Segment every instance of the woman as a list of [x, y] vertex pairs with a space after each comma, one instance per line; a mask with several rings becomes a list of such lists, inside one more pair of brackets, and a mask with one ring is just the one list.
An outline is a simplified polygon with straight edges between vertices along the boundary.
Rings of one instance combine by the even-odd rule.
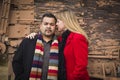
[[88, 56], [88, 38], [85, 32], [80, 27], [76, 17], [73, 13], [74, 12], [68, 11], [63, 11], [65, 12], [61, 12], [57, 14], [57, 20], [58, 18], [57, 24], [58, 30], [61, 34], [62, 32], [62, 39], [61, 43], [60, 48], [59, 50], [64, 54], [65, 62], [66, 75], [67, 80], [89, 80], [88, 72], [87, 72]]
[[[88, 57], [88, 38], [86, 34], [82, 29], [79, 24], [76, 17], [73, 13], [72, 11], [65, 11], [57, 13], [57, 18], [58, 20], [56, 26], [57, 24], [58, 32], [62, 34], [61, 39], [59, 36], [60, 41], [59, 50], [60, 50], [60, 54], [64, 54], [65, 61], [64, 59], [65, 65], [66, 75], [66, 79], [69, 80], [89, 80], [89, 76], [87, 71]], [[60, 59], [61, 64], [62, 63], [63, 59]], [[64, 68], [64, 67], [63, 64], [60, 65], [63, 66], [62, 68]], [[64, 71], [64, 70], [65, 69], [61, 70]]]

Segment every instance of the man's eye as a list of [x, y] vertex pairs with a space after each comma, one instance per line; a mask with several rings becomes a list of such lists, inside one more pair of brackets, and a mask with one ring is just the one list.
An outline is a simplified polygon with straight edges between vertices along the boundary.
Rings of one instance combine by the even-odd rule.
[[48, 25], [48, 23], [44, 23], [44, 25]]
[[50, 24], [51, 26], [55, 26], [55, 24]]

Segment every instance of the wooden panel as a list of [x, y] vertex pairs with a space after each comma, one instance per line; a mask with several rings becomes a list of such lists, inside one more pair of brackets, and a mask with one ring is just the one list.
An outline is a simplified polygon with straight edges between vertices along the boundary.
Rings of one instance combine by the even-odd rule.
[[16, 50], [16, 48], [14, 48], [10, 46], [9, 46], [7, 50], [7, 53], [13, 54]]
[[88, 65], [88, 71], [90, 76], [101, 78], [104, 76], [105, 76], [103, 72], [103, 67], [101, 63], [92, 63]]
[[18, 19], [23, 20], [30, 20], [34, 19], [34, 10], [27, 10], [29, 11], [25, 10], [21, 10], [20, 12], [19, 10], [18, 17], [17, 15]]
[[8, 25], [8, 19], [1, 19], [0, 30], [0, 34], [6, 33], [6, 28]]
[[8, 37], [11, 38], [20, 38], [24, 37], [30, 33], [30, 29], [29, 25], [23, 25], [17, 24], [14, 26], [9, 26], [8, 31]]
[[33, 4], [34, 2], [34, 0], [12, 0], [12, 3], [15, 4]]
[[24, 4], [26, 5], [20, 5], [18, 6], [20, 10], [21, 9], [30, 10], [35, 8], [35, 6], [33, 5], [28, 5]]
[[34, 10], [27, 10], [29, 11], [23, 10], [25, 11], [21, 11], [17, 14], [19, 14], [17, 17], [18, 24], [19, 23], [23, 23], [30, 24], [34, 22]]
[[34, 10], [21, 10], [17, 11], [11, 11], [10, 14], [10, 24], [23, 23], [30, 23], [34, 22]]
[[34, 0], [18, 0], [19, 2], [17, 3], [22, 4], [33, 4], [34, 2]]
[[22, 40], [23, 39], [18, 39], [20, 40], [11, 40], [10, 42], [10, 46], [14, 47], [18, 47]]
[[103, 63], [104, 67], [104, 69], [105, 75], [109, 77], [110, 76], [116, 76], [116, 72], [115, 65], [113, 62], [108, 62], [110, 63]]
[[17, 16], [18, 11], [12, 11], [11, 9], [9, 17], [9, 23], [12, 24], [16, 24], [17, 23], [17, 19], [16, 14]]
[[2, 8], [2, 0], [0, 0], [0, 19], [2, 14], [1, 15], [2, 10], [1, 12]]
[[30, 10], [26, 11], [23, 10], [19, 11], [11, 11], [10, 14], [10, 24], [14, 24], [24, 21], [22, 22], [27, 21], [25, 22], [30, 23], [34, 21], [34, 11]]
[[0, 53], [4, 54], [6, 50], [6, 45], [5, 44], [0, 42]]
[[120, 78], [116, 77], [105, 77], [104, 80], [120, 80]]

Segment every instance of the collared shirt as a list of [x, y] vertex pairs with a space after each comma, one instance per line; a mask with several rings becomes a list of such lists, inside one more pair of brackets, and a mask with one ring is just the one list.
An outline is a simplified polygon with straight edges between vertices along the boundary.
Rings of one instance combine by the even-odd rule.
[[51, 39], [49, 42], [47, 42], [43, 40], [41, 41], [43, 41], [44, 49], [43, 63], [42, 70], [42, 80], [47, 80], [48, 70], [49, 63], [50, 49], [52, 41]]

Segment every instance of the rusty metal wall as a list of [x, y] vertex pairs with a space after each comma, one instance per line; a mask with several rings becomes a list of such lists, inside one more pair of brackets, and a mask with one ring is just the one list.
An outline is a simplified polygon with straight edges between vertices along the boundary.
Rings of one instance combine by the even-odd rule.
[[120, 34], [119, 36], [120, 28], [120, 6], [120, 1], [118, 0], [73, 0], [62, 0], [64, 1], [58, 0], [51, 0], [53, 1], [47, 0], [46, 1], [40, 0], [36, 0], [35, 4], [36, 6], [35, 13], [36, 11], [36, 17], [34, 18], [37, 18], [43, 14], [44, 12], [49, 11], [55, 13], [61, 10], [68, 9], [70, 9], [74, 11], [74, 12], [77, 16], [81, 26], [87, 33], [89, 37], [90, 41], [89, 46], [89, 56], [88, 54], [89, 60], [88, 68], [89, 74], [92, 78], [93, 77], [104, 79], [108, 79], [112, 77], [116, 77], [116, 80], [119, 76], [120, 78], [120, 61], [119, 63], [120, 57]]
[[[90, 42], [89, 43], [89, 56], [88, 54], [89, 60], [88, 69], [90, 77], [100, 78], [106, 80], [117, 80], [120, 76], [120, 34], [119, 36], [120, 30], [120, 5], [120, 1], [118, 0], [11, 0], [10, 6], [9, 17], [8, 25], [6, 28], [2, 26], [6, 31], [4, 34], [0, 34], [1, 43], [0, 48], [1, 46], [0, 50], [4, 50], [2, 51], [5, 52], [9, 55], [8, 65], [9, 69], [9, 80], [13, 74], [11, 65], [12, 57], [14, 56], [14, 52], [23, 38], [28, 34], [32, 32], [38, 32], [39, 30], [38, 23], [39, 25], [39, 20], [44, 12], [48, 11], [54, 13], [54, 14], [59, 11], [66, 9], [71, 9], [75, 13], [77, 17], [81, 27], [86, 31], [89, 37]], [[2, 10], [2, 2], [1, 0], [0, 5], [0, 10]]]
[[12, 68], [12, 59], [14, 55], [14, 52], [21, 42], [24, 37], [29, 34], [30, 34], [31, 30], [31, 25], [35, 24], [34, 23], [34, 13], [35, 15], [34, 8], [34, 0], [11, 0], [11, 3], [9, 17], [9, 24], [7, 28], [6, 37], [7, 37], [7, 41], [5, 41], [7, 48], [6, 52], [8, 55], [8, 78], [9, 80], [13, 80], [14, 78], [14, 74]]
[[[89, 73], [91, 76], [102, 77], [100, 78], [111, 77], [120, 77], [120, 61], [119, 63], [120, 57], [120, 34], [119, 36], [120, 28], [120, 12], [119, 8], [120, 6], [120, 2], [117, 0], [94, 0], [94, 2], [89, 0], [87, 3], [88, 9], [85, 16], [85, 20], [88, 26], [85, 28], [88, 28], [88, 33], [90, 37], [90, 42], [89, 51], [90, 49], [89, 56], [89, 65], [88, 67]], [[96, 5], [93, 5], [94, 4]]]

